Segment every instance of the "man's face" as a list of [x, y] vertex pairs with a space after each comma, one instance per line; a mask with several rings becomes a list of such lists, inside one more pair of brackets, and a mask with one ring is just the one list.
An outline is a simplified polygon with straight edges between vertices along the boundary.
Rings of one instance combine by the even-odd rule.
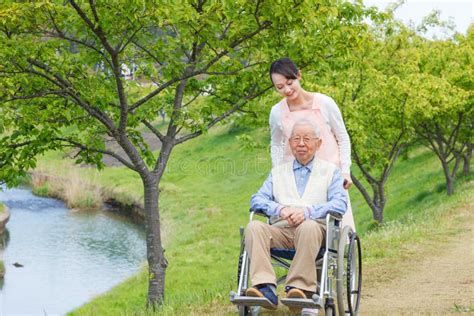
[[289, 139], [290, 147], [294, 156], [301, 164], [306, 165], [313, 158], [315, 153], [319, 148], [321, 144], [321, 139], [317, 138], [313, 127], [309, 125], [297, 125], [293, 130], [291, 138]]

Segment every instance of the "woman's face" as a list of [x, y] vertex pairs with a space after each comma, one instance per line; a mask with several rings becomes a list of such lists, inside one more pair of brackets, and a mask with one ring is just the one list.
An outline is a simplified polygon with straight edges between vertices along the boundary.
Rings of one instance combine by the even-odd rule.
[[299, 73], [296, 79], [289, 79], [282, 75], [274, 72], [271, 76], [274, 86], [279, 94], [285, 97], [290, 100], [296, 99], [301, 91], [300, 81], [301, 77]]

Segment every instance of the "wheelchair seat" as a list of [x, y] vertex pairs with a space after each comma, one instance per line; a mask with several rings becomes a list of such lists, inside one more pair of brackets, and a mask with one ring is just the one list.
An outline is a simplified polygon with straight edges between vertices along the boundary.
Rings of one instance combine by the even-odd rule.
[[[270, 251], [271, 255], [273, 255], [277, 257], [289, 260], [293, 260], [293, 259], [295, 255], [296, 251], [295, 249], [281, 248], [271, 248]], [[321, 247], [319, 250], [316, 260], [323, 258], [325, 251], [325, 247]]]

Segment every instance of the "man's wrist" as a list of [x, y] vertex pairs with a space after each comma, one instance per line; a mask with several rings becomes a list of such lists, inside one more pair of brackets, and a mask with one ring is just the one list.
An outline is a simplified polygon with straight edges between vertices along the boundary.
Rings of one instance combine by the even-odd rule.
[[305, 220], [309, 220], [310, 218], [310, 209], [309, 207], [305, 207], [304, 210], [304, 214]]
[[281, 216], [281, 211], [286, 208], [288, 207], [284, 205], [281, 205], [277, 207], [277, 216]]

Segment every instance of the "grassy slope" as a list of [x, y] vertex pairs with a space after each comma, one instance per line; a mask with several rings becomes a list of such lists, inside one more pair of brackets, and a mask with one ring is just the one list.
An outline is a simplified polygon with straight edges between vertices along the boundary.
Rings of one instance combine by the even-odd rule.
[[[241, 152], [235, 138], [236, 134], [223, 129], [177, 147], [173, 154], [164, 179], [160, 198], [166, 253], [169, 263], [166, 280], [166, 303], [161, 313], [172, 314], [206, 313], [206, 309], [215, 310], [218, 305], [228, 306], [227, 300], [228, 292], [235, 288], [236, 262], [239, 244], [238, 228], [248, 222], [247, 208], [250, 195], [257, 190], [267, 175], [270, 167], [269, 156], [265, 147]], [[363, 235], [365, 261], [369, 265], [399, 257], [401, 249], [391, 246], [421, 242], [426, 234], [435, 235], [438, 230], [444, 230], [444, 225], [433, 225], [437, 220], [426, 221], [426, 218], [443, 218], [449, 214], [444, 209], [453, 209], [464, 203], [463, 196], [472, 196], [473, 190], [472, 182], [465, 181], [458, 186], [458, 194], [448, 199], [443, 191], [444, 180], [438, 162], [435, 157], [425, 150], [417, 150], [410, 153], [410, 159], [398, 163], [387, 186], [388, 203], [385, 213], [386, 221], [397, 221], [384, 230], [370, 233], [365, 232], [372, 222], [370, 211], [355, 188], [351, 188], [351, 198], [359, 232]], [[142, 272], [70, 314], [77, 315], [106, 315], [145, 314], [144, 308], [147, 286], [146, 273]], [[113, 186], [131, 196], [142, 197], [141, 183], [137, 177], [123, 168], [108, 168], [97, 175], [94, 171], [83, 171], [90, 177], [95, 177], [102, 185]], [[261, 144], [268, 143], [268, 136], [265, 130], [253, 130], [253, 135], [260, 135]], [[57, 155], [50, 155], [48, 161], [57, 159]], [[404, 223], [402, 230], [399, 223]]]

